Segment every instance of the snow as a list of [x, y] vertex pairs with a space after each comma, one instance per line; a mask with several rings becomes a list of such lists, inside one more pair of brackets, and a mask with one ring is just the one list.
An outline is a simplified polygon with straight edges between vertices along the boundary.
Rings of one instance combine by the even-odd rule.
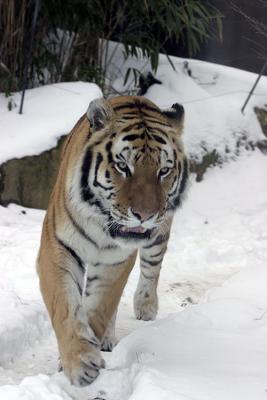
[[8, 99], [2, 94], [0, 94], [0, 133], [1, 137], [0, 160], [0, 164], [10, 159], [39, 154], [46, 150], [56, 146], [58, 139], [63, 135], [67, 135], [76, 122], [87, 109], [89, 102], [97, 97], [101, 97], [102, 93], [98, 86], [92, 83], [78, 82], [59, 83], [33, 89], [26, 91], [24, 106], [22, 115], [18, 114], [18, 109], [20, 104], [21, 94], [16, 92], [12, 97], [16, 105], [10, 112], [7, 107]]
[[[257, 74], [199, 60], [170, 57], [175, 69], [174, 70], [164, 55], [160, 55], [158, 69], [155, 76], [163, 84], [155, 84], [149, 88], [145, 96], [162, 108], [168, 108], [176, 102], [181, 103], [185, 109], [185, 131], [184, 142], [186, 150], [190, 157], [198, 162], [202, 160], [204, 155], [215, 150], [221, 161], [235, 158], [236, 153], [245, 149], [248, 143], [254, 143], [266, 139], [263, 134], [254, 112], [254, 106], [265, 107], [267, 100], [267, 77], [263, 76], [260, 80], [253, 95], [242, 115], [241, 109], [257, 77]], [[125, 62], [123, 56], [123, 48], [115, 45], [117, 49], [113, 60], [108, 67], [109, 77], [113, 87], [117, 91], [130, 90], [134, 89], [133, 78], [125, 86], [123, 78], [128, 68], [135, 68], [144, 74], [151, 70], [151, 65], [146, 58], [141, 59], [130, 58]], [[109, 52], [111, 54], [114, 49], [114, 45], [111, 41]], [[240, 146], [237, 150], [237, 141]], [[190, 77], [187, 71], [190, 70]]]
[[[253, 111], [254, 106], [265, 106], [267, 97], [267, 76], [262, 78], [244, 114], [240, 110], [249, 91], [256, 78], [255, 74], [201, 61], [172, 58], [176, 71], [171, 68], [162, 55], [156, 77], [164, 83], [150, 87], [146, 96], [163, 108], [169, 107], [175, 102], [182, 102], [186, 112], [184, 140], [187, 153], [195, 160], [200, 160], [206, 152], [215, 150], [226, 163], [209, 170], [200, 184], [193, 177], [187, 200], [175, 218], [167, 253], [164, 259], [159, 288], [160, 311], [155, 323], [134, 320], [132, 303], [139, 272], [138, 265], [134, 268], [121, 301], [117, 325], [118, 344], [112, 353], [103, 353], [107, 366], [93, 384], [83, 389], [72, 387], [63, 374], [57, 372], [58, 356], [56, 341], [40, 293], [35, 266], [44, 212], [13, 205], [0, 209], [0, 399], [21, 400], [94, 400], [252, 400], [265, 400], [267, 395], [267, 341], [267, 229], [267, 157], [258, 150], [246, 151], [246, 143], [265, 139]], [[17, 115], [18, 109], [7, 112], [7, 100], [0, 94], [0, 121], [2, 144], [0, 151], [0, 164], [11, 158], [37, 154], [54, 146], [61, 135], [67, 133], [84, 112], [93, 98], [101, 96], [101, 90], [94, 84], [78, 82], [56, 84], [27, 91], [23, 116]], [[125, 64], [119, 62], [121, 56], [117, 53], [116, 64], [122, 72], [132, 65], [144, 71], [149, 70], [148, 62], [132, 60]], [[110, 63], [109, 72], [115, 88], [123, 89], [123, 83], [114, 64]], [[19, 106], [20, 94], [13, 94], [13, 100]], [[237, 152], [237, 141], [242, 144]]]
[[56, 345], [39, 292], [34, 264], [44, 212], [11, 205], [7, 208], [0, 208], [0, 257], [2, 268], [1, 278], [0, 333], [0, 399], [25, 400], [42, 399], [70, 399], [141, 400], [145, 399], [162, 400], [262, 400], [266, 399], [267, 347], [267, 293], [266, 289], [267, 271], [267, 187], [262, 183], [267, 181], [267, 157], [258, 151], [241, 155], [237, 160], [208, 171], [203, 182], [199, 183], [192, 181], [187, 200], [176, 216], [168, 249], [163, 265], [159, 288], [160, 312], [156, 322], [136, 321], [133, 316], [132, 299], [138, 276], [138, 264], [134, 269], [122, 299], [118, 320], [117, 335], [120, 341], [111, 354], [103, 353], [108, 365], [92, 385], [82, 389], [71, 386], [63, 374], [56, 372], [58, 355]]
[[[200, 161], [206, 152], [216, 151], [224, 161], [235, 153], [238, 138], [247, 137], [246, 143], [251, 140], [253, 143], [265, 139], [255, 115], [253, 108], [255, 104], [261, 104], [262, 100], [266, 101], [267, 85], [267, 78], [264, 77], [257, 90], [258, 94], [265, 92], [265, 98], [253, 98], [243, 116], [240, 110], [246, 97], [246, 93], [252, 88], [253, 81], [250, 73], [245, 80], [242, 73], [229, 79], [224, 67], [222, 70], [213, 64], [213, 69], [203, 67], [200, 61], [196, 63], [189, 62], [193, 78], [188, 76], [182, 69], [180, 64], [176, 66], [177, 71], [173, 71], [169, 65], [160, 65], [156, 77], [163, 82], [163, 91], [160, 85], [155, 85], [150, 88], [146, 96], [163, 108], [167, 108], [177, 101], [184, 105], [185, 111], [185, 130], [184, 145], [191, 158]], [[214, 77], [213, 83], [204, 84]]]

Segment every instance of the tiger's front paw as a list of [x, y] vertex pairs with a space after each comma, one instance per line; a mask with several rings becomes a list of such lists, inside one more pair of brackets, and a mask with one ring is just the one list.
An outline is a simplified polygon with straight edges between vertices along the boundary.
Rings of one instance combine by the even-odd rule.
[[100, 369], [105, 367], [105, 361], [102, 359], [100, 351], [100, 343], [95, 342], [94, 344], [86, 339], [75, 336], [75, 334], [71, 341], [61, 356], [62, 365], [64, 372], [68, 377], [73, 385], [80, 386], [85, 386], [90, 384], [96, 379], [99, 374]]
[[135, 315], [137, 319], [146, 321], [153, 320], [155, 319], [158, 311], [158, 298], [156, 293], [150, 294], [152, 293], [144, 292], [136, 292], [134, 298], [134, 307]]
[[117, 340], [115, 336], [104, 336], [101, 343], [101, 351], [107, 352], [111, 352], [116, 345], [117, 344]]

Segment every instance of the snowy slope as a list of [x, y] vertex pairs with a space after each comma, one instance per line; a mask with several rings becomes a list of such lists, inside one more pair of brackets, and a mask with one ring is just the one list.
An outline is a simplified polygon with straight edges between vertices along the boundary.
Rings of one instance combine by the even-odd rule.
[[[156, 84], [149, 88], [145, 96], [162, 108], [167, 108], [176, 102], [183, 104], [185, 111], [185, 132], [184, 141], [186, 150], [191, 159], [198, 161], [208, 152], [216, 151], [221, 161], [234, 158], [237, 152], [242, 152], [250, 141], [254, 143], [266, 139], [263, 134], [254, 112], [254, 106], [264, 107], [267, 103], [267, 77], [263, 76], [259, 82], [255, 91], [243, 115], [241, 109], [249, 92], [257, 78], [256, 74], [220, 65], [197, 60], [171, 57], [175, 70], [172, 67], [165, 56], [161, 54], [157, 72], [154, 76], [163, 83]], [[123, 77], [129, 67], [134, 68], [143, 73], [151, 70], [150, 64], [146, 58], [141, 59], [129, 58], [125, 63], [123, 55], [123, 49], [115, 44], [117, 49], [108, 69], [109, 78], [115, 91], [134, 90], [134, 83], [133, 76], [125, 86]], [[111, 41], [109, 53], [113, 53], [114, 45]], [[237, 150], [237, 141], [240, 145]]]
[[183, 64], [178, 63], [174, 72], [169, 65], [164, 64], [160, 65], [157, 74], [157, 78], [162, 81], [163, 85], [155, 85], [150, 88], [146, 96], [164, 108], [178, 101], [185, 106], [185, 132], [184, 141], [187, 152], [191, 158], [200, 161], [206, 153], [216, 150], [222, 160], [231, 159], [237, 150], [237, 141], [241, 146], [241, 152], [250, 141], [254, 143], [265, 139], [254, 112], [254, 105], [262, 106], [267, 103], [267, 77], [263, 77], [254, 95], [248, 105], [243, 115], [240, 110], [256, 78], [256, 74], [195, 60], [188, 61], [192, 76], [188, 76]]
[[267, 229], [267, 187], [262, 183], [267, 181], [267, 157], [257, 151], [241, 156], [237, 161], [209, 171], [202, 183], [192, 182], [187, 201], [176, 216], [167, 254], [165, 258], [160, 281], [160, 312], [157, 321], [150, 323], [133, 320], [132, 297], [138, 277], [138, 265], [134, 270], [122, 299], [119, 315], [117, 332], [120, 342], [111, 354], [103, 354], [107, 360], [107, 369], [102, 371], [95, 383], [84, 389], [71, 387], [62, 373], [56, 373], [57, 363], [57, 351], [54, 337], [50, 330], [38, 290], [34, 264], [39, 238], [43, 212], [23, 209], [17, 206], [0, 209], [0, 254], [1, 280], [0, 383], [0, 399], [23, 400], [66, 399], [144, 400], [262, 400], [266, 399], [267, 349]]
[[0, 93], [0, 137], [1, 141], [0, 154], [0, 164], [12, 158], [20, 158], [27, 155], [35, 155], [56, 146], [57, 142], [61, 135], [67, 135], [77, 121], [87, 109], [89, 102], [97, 97], [101, 97], [102, 93], [98, 86], [92, 83], [78, 82], [73, 83], [59, 83], [29, 90], [26, 92], [24, 106], [22, 115], [17, 114], [20, 102], [21, 94], [16, 92], [12, 97], [16, 107], [9, 111], [7, 107], [8, 101], [4, 95]]

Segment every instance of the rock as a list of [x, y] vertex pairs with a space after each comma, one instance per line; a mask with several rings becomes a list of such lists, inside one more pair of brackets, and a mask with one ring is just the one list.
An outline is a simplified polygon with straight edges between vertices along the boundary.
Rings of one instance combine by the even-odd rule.
[[266, 104], [266, 108], [263, 108], [255, 107], [254, 110], [260, 124], [262, 131], [266, 137], [267, 139], [267, 106]]
[[57, 146], [36, 156], [27, 156], [20, 159], [13, 159], [6, 162], [0, 166], [0, 204], [5, 206], [11, 203], [16, 203], [26, 207], [43, 209], [47, 208], [49, 197], [54, 185], [60, 160], [61, 151], [65, 136], [64, 136], [59, 139]]
[[216, 150], [213, 150], [213, 151], [203, 156], [202, 161], [198, 162], [194, 160], [190, 160], [190, 171], [196, 174], [196, 181], [198, 182], [202, 181], [204, 175], [209, 167], [217, 165], [221, 163], [220, 160], [219, 156]]

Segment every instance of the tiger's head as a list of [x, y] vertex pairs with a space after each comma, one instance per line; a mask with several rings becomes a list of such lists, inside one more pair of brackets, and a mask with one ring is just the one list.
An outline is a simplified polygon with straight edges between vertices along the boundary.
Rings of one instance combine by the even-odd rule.
[[109, 100], [97, 99], [90, 103], [87, 114], [90, 125], [89, 140], [82, 162], [80, 185], [81, 200], [90, 207], [94, 207], [95, 212], [105, 216], [107, 229], [112, 237], [124, 242], [141, 242], [148, 239], [155, 230], [164, 230], [164, 224], [168, 218], [171, 218], [175, 210], [181, 203], [185, 190], [188, 177], [188, 163], [184, 153], [181, 138], [184, 116], [184, 110], [181, 105], [175, 104], [168, 110], [163, 111], [150, 101], [142, 97], [134, 96], [121, 96]]

